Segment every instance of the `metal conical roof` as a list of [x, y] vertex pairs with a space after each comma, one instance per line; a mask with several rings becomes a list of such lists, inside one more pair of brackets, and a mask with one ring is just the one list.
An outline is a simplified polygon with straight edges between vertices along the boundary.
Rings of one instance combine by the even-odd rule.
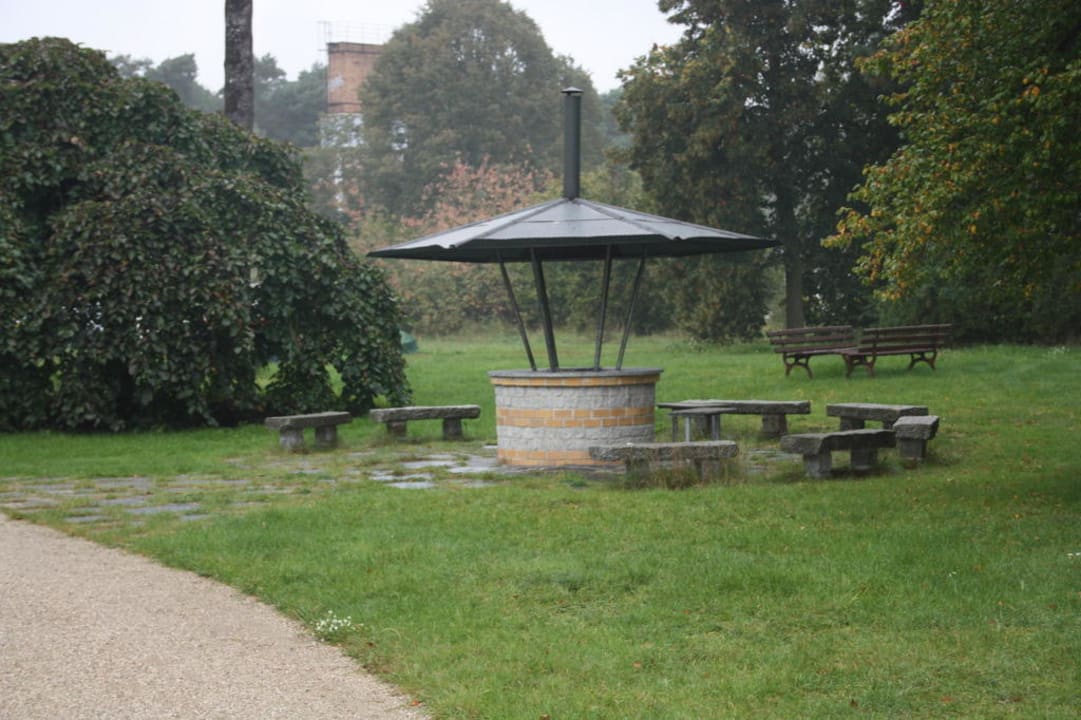
[[607, 247], [611, 246], [613, 258], [668, 257], [762, 249], [778, 245], [776, 241], [704, 226], [578, 198], [561, 198], [368, 253], [372, 257], [421, 259], [476, 263], [530, 261], [532, 250], [541, 260], [584, 260], [605, 258]]

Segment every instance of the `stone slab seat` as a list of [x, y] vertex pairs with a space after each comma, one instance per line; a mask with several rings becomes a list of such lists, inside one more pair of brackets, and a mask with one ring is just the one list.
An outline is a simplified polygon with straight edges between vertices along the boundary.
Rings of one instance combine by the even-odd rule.
[[822, 433], [814, 433], [787, 435], [780, 439], [782, 451], [803, 455], [806, 477], [817, 478], [829, 478], [832, 470], [832, 460], [831, 453], [835, 451], [849, 451], [851, 459], [850, 464], [851, 469], [858, 472], [870, 471], [877, 463], [877, 449], [894, 447], [896, 443], [895, 433], [891, 430], [881, 429], [856, 429]]
[[304, 447], [303, 431], [308, 428], [315, 428], [315, 445], [323, 447], [333, 447], [337, 445], [337, 425], [348, 423], [353, 419], [349, 412], [331, 412], [271, 417], [265, 418], [265, 426], [270, 429], [279, 431], [279, 442], [282, 448], [296, 450]]
[[[657, 407], [678, 411], [706, 408], [714, 408], [718, 415], [716, 429], [720, 431], [719, 414], [740, 414], [761, 416], [762, 421], [761, 434], [765, 437], [779, 437], [787, 433], [787, 415], [798, 414], [811, 414], [811, 401], [725, 400], [717, 400], [709, 399], [659, 403]], [[675, 433], [676, 421], [674, 417], [673, 422], [673, 432]]]
[[827, 416], [840, 418], [840, 430], [860, 429], [864, 427], [867, 421], [881, 422], [884, 429], [891, 429], [899, 418], [909, 416], [928, 416], [928, 407], [915, 405], [863, 403], [833, 403], [826, 406], [826, 412]]
[[896, 436], [898, 450], [902, 460], [908, 463], [918, 463], [925, 459], [926, 455], [927, 442], [936, 436], [939, 425], [939, 417], [934, 415], [927, 415], [923, 416], [905, 416], [898, 418], [893, 427]]
[[590, 458], [603, 462], [624, 462], [628, 474], [645, 473], [651, 464], [665, 462], [693, 462], [699, 478], [704, 478], [705, 463], [712, 463], [734, 457], [739, 453], [737, 443], [730, 441], [702, 441], [698, 442], [666, 443], [630, 443], [615, 445], [591, 446], [589, 450]]
[[369, 417], [375, 422], [385, 423], [389, 434], [400, 437], [406, 435], [407, 422], [417, 420], [442, 419], [443, 439], [448, 440], [457, 440], [463, 438], [461, 419], [473, 419], [479, 417], [481, 408], [477, 405], [455, 405], [453, 406], [411, 406], [370, 410]]

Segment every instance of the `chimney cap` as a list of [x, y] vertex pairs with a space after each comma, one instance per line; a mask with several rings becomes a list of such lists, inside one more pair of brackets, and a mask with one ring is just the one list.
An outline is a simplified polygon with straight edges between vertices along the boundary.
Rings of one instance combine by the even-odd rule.
[[561, 92], [567, 95], [576, 95], [574, 94], [580, 95], [584, 91], [576, 87], [571, 86], [571, 87], [564, 88]]

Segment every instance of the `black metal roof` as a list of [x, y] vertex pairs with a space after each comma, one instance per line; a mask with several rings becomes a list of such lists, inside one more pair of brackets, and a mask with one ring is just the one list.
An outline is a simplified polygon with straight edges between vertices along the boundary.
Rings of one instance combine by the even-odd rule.
[[603, 260], [610, 245], [613, 258], [669, 257], [763, 249], [778, 245], [776, 241], [685, 222], [579, 198], [561, 198], [371, 252], [372, 257], [453, 261], [473, 263], [530, 261], [534, 253], [540, 260]]

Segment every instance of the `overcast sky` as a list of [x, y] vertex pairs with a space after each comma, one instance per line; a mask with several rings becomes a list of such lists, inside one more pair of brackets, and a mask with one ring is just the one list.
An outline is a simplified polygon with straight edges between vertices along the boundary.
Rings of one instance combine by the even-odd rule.
[[[124, 54], [157, 61], [195, 52], [201, 84], [216, 92], [223, 84], [224, 0], [0, 0], [0, 42], [13, 42], [36, 36], [60, 36], [113, 55]], [[648, 52], [654, 44], [672, 43], [680, 34], [680, 28], [667, 22], [654, 0], [511, 0], [512, 5], [535, 19], [553, 52], [570, 56], [591, 74], [595, 86], [601, 93], [619, 86], [614, 74]], [[415, 19], [425, 0], [254, 0], [254, 47], [256, 55], [272, 54], [291, 79], [314, 63], [325, 62], [326, 41], [384, 42], [397, 27]]]

